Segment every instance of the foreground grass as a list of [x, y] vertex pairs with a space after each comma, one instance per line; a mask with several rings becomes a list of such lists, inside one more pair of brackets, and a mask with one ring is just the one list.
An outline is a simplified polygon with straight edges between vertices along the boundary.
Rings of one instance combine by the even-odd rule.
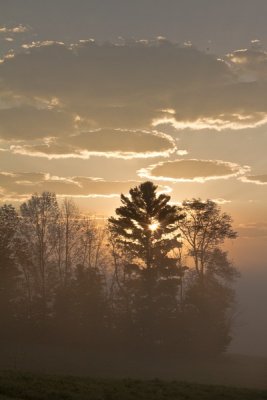
[[0, 400], [61, 400], [151, 400], [189, 400], [193, 399], [202, 400], [218, 400], [222, 399], [247, 400], [262, 400], [267, 399], [267, 391], [262, 391], [251, 389], [244, 389], [209, 385], [186, 383], [174, 381], [151, 380], [117, 379], [96, 379], [66, 376], [65, 377], [12, 372], [0, 372]]

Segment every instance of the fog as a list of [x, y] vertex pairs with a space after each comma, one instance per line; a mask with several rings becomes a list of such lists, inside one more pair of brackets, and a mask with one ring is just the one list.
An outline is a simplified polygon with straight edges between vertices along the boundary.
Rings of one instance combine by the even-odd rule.
[[[54, 193], [48, 192], [33, 195], [16, 210], [12, 205], [0, 206], [0, 271], [2, 279], [0, 289], [1, 345], [1, 368], [65, 374], [117, 377], [126, 376], [148, 378], [157, 377], [198, 382], [266, 388], [267, 351], [266, 346], [267, 319], [265, 311], [267, 270], [259, 262], [266, 251], [263, 240], [258, 242], [257, 258], [251, 252], [254, 239], [241, 237], [233, 230], [231, 216], [213, 201], [196, 199], [184, 201], [181, 206], [171, 204], [169, 195], [157, 192], [157, 186], [148, 181], [130, 189], [128, 196], [121, 195], [121, 206], [116, 208], [115, 216], [110, 217], [107, 225], [81, 213], [72, 199], [59, 201]], [[239, 260], [240, 264], [233, 263], [233, 259]]]
[[0, 327], [0, 372], [4, 370], [119, 378], [156, 378], [267, 389], [267, 221], [266, 217], [267, 191], [267, 59], [266, 0], [213, 1], [209, 0], [53, 0], [0, 0]]

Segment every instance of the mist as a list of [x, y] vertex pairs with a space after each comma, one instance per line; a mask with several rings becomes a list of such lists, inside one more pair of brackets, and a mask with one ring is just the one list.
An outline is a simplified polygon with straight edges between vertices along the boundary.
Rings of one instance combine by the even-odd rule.
[[[213, 1], [209, 0], [101, 0], [48, 0], [44, 2], [32, 0], [0, 0], [0, 367], [0, 395], [33, 400], [40, 398], [88, 398], [88, 387], [92, 398], [114, 399], [139, 398], [195, 398], [220, 399], [233, 386], [239, 387], [233, 398], [265, 398], [267, 387], [267, 245], [267, 129], [267, 61], [266, 0]], [[211, 388], [197, 384], [216, 385]]]
[[181, 206], [170, 205], [170, 195], [157, 194], [157, 187], [150, 181], [130, 189], [129, 197], [121, 195], [121, 205], [109, 219], [100, 221], [80, 212], [74, 201], [70, 199], [58, 201], [54, 193], [46, 192], [33, 195], [21, 205], [17, 212], [11, 204], [0, 207], [1, 227], [1, 321], [1, 368], [65, 374], [113, 377], [161, 378], [187, 380], [195, 382], [233, 385], [264, 388], [266, 361], [265, 337], [266, 321], [264, 311], [264, 270], [259, 267], [237, 269], [231, 260], [234, 254], [225, 250], [237, 235], [231, 226], [232, 220], [216, 203], [199, 199], [185, 200]]

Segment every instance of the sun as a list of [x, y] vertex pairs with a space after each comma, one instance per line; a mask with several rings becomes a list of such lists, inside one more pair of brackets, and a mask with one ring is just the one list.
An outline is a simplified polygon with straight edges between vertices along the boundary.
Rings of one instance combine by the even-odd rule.
[[154, 231], [158, 229], [159, 227], [159, 223], [157, 222], [155, 222], [153, 223], [148, 226], [149, 230]]

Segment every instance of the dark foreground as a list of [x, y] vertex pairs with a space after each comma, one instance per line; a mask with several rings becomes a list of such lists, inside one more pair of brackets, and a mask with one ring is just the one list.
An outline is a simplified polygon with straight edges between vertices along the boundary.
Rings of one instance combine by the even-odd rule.
[[29, 371], [35, 374], [66, 375], [79, 376], [89, 376], [93, 378], [118, 379], [125, 377], [140, 380], [144, 379], [151, 380], [156, 377], [165, 381], [175, 380], [203, 384], [267, 390], [267, 358], [228, 354], [223, 355], [217, 359], [198, 358], [192, 359], [183, 359], [176, 356], [165, 359], [145, 355], [141, 357], [140, 353], [130, 356], [114, 352], [104, 355], [97, 352], [93, 353], [84, 349], [28, 344], [30, 345], [21, 345], [5, 342], [0, 342], [0, 370], [6, 370]]
[[64, 376], [54, 376], [14, 372], [0, 372], [0, 400], [7, 400], [11, 399], [16, 400], [58, 400], [62, 399], [67, 400], [138, 400], [188, 400], [192, 399], [203, 400], [237, 399], [244, 400], [260, 400], [267, 399], [267, 391], [262, 390], [235, 388], [220, 386], [186, 383], [174, 381], [152, 380], [116, 379], [94, 379], [82, 377]]

